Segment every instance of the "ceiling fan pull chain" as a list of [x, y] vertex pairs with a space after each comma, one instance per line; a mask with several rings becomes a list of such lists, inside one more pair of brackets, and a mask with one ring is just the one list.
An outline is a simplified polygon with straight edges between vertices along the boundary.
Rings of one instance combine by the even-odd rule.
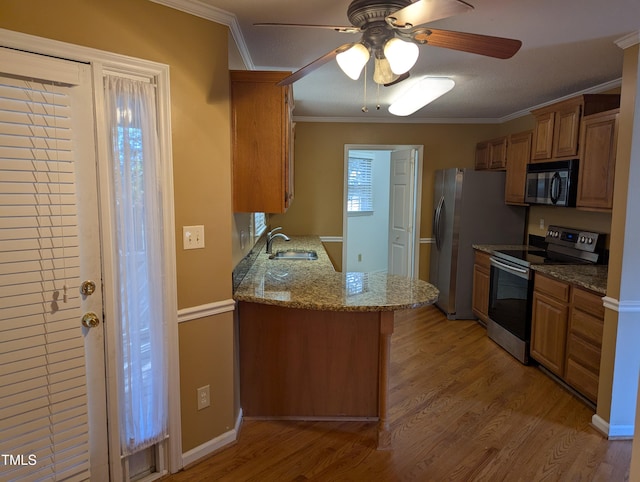
[[380, 84], [377, 84], [376, 104], [376, 110], [380, 110]]
[[368, 112], [367, 101], [367, 97], [366, 93], [367, 87], [367, 66], [365, 63], [364, 70], [364, 96], [363, 103], [362, 112], [366, 113]]

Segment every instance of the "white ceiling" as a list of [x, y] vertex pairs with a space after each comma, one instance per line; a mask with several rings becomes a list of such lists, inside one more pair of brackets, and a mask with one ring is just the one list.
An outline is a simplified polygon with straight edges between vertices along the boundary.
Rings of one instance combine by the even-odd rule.
[[[345, 76], [333, 60], [294, 84], [295, 116], [299, 118], [344, 118], [361, 122], [389, 120], [394, 121], [500, 121], [562, 97], [596, 87], [613, 87], [621, 77], [623, 50], [614, 43], [626, 36], [640, 31], [640, 0], [467, 0], [475, 7], [473, 11], [431, 23], [436, 28], [520, 39], [524, 45], [512, 59], [502, 60], [425, 45], [420, 47], [420, 59], [411, 71], [411, 78], [394, 86], [379, 89], [380, 110], [376, 110], [377, 86], [369, 79], [367, 86], [368, 113], [362, 113], [364, 80], [354, 81]], [[234, 33], [249, 68], [269, 70], [296, 70], [342, 44], [359, 39], [360, 34], [347, 34], [318, 29], [252, 26], [257, 22], [299, 23], [349, 25], [346, 15], [349, 0], [199, 0], [203, 4], [234, 14], [238, 28]], [[414, 80], [423, 75], [452, 77], [457, 84], [452, 91], [414, 114], [409, 119], [392, 116], [387, 110], [389, 103]]]

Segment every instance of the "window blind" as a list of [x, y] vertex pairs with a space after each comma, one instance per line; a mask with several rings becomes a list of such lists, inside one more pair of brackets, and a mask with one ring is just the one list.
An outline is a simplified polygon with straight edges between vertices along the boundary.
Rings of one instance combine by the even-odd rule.
[[349, 213], [368, 212], [373, 212], [372, 169], [372, 160], [365, 158], [358, 158], [350, 157], [348, 161], [348, 190], [347, 209]]
[[82, 315], [78, 288], [80, 266], [72, 141], [70, 100], [67, 87], [0, 76], [0, 454], [10, 455], [0, 459], [0, 480], [89, 480], [89, 445], [84, 343], [80, 321]]

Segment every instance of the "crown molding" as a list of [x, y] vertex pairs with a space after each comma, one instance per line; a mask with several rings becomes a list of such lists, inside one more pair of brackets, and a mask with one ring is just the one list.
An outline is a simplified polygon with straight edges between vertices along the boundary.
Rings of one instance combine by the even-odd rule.
[[629, 34], [615, 41], [616, 45], [621, 48], [625, 49], [640, 43], [640, 31], [636, 31]]
[[224, 25], [229, 27], [232, 37], [236, 44], [243, 61], [249, 70], [255, 70], [255, 68], [235, 14], [231, 13], [198, 0], [150, 0], [151, 2], [163, 5], [198, 17]]

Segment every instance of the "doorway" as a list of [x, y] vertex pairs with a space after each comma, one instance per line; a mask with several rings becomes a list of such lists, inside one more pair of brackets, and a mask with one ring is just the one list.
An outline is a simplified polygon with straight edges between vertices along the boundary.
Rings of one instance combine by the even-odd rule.
[[344, 166], [343, 239], [343, 272], [382, 272], [415, 278], [418, 274], [419, 227], [421, 197], [421, 181], [423, 146], [417, 145], [345, 145]]
[[[0, 198], [0, 362], [3, 368], [0, 382], [0, 444], [13, 461], [9, 481], [40, 478], [34, 471], [63, 478], [102, 481], [153, 480], [182, 467], [177, 345], [176, 289], [168, 80], [168, 66], [7, 31], [0, 30], [0, 75], [4, 74], [0, 111]], [[156, 184], [162, 195], [162, 209], [151, 210], [165, 228], [153, 240], [163, 246], [162, 259], [153, 266], [162, 265], [164, 312], [156, 318], [166, 322], [168, 360], [163, 370], [154, 372], [168, 381], [166, 420], [171, 436], [139, 451], [144, 457], [122, 459], [121, 448], [120, 407], [117, 346], [121, 323], [117, 323], [121, 278], [118, 268], [113, 203], [115, 197], [110, 182], [113, 162], [106, 153], [108, 148], [103, 81], [107, 74], [153, 82], [158, 111], [154, 131], [162, 148], [155, 158], [160, 179]]]

